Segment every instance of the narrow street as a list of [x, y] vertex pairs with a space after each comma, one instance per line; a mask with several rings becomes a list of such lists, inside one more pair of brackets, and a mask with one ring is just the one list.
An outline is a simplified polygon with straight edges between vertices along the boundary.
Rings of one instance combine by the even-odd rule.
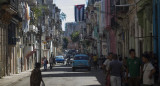
[[[0, 86], [43, 86], [42, 78], [46, 86], [143, 86], [160, 86], [160, 0], [0, 0]], [[53, 64], [55, 64], [52, 70], [49, 66]], [[78, 68], [87, 68], [85, 69], [76, 69]], [[65, 64], [72, 64], [69, 66]]]
[[[84, 69], [78, 70], [77, 70], [74, 72], [72, 72], [72, 70], [70, 66], [67, 66], [59, 64], [55, 66], [52, 70], [48, 69], [47, 71], [42, 71], [42, 76], [45, 83], [45, 86], [104, 86], [105, 81], [103, 80], [105, 80], [103, 71], [99, 70], [101, 69], [96, 70], [92, 69], [89, 73], [89, 71]], [[11, 86], [29, 86], [30, 80], [29, 82], [30, 78], [28, 77], [27, 77], [23, 79], [18, 81], [18, 82]]]

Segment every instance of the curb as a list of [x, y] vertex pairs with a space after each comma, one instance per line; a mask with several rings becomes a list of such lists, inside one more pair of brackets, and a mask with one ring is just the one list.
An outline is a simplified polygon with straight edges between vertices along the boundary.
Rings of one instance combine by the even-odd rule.
[[[29, 71], [21, 72], [21, 73], [19, 73], [20, 75], [17, 75], [17, 76], [22, 76], [22, 77], [18, 77], [15, 80], [11, 80], [15, 78], [14, 76], [16, 76], [16, 74], [13, 75], [13, 77], [10, 78], [10, 80], [8, 82], [2, 83], [0, 84], [1, 86], [11, 86], [17, 83], [19, 81], [23, 79], [30, 76], [30, 73], [32, 71], [32, 69], [28, 70]], [[7, 78], [2, 77], [1, 80], [7, 80]], [[24, 75], [23, 77], [22, 75]], [[23, 73], [25, 73], [23, 74]], [[7, 77], [7, 76], [6, 76]], [[12, 82], [13, 81], [13, 82]]]
[[11, 83], [6, 85], [7, 86], [15, 85], [18, 81], [20, 81], [25, 78], [29, 77], [31, 75], [27, 75], [27, 76], [19, 78], [19, 79], [14, 82]]

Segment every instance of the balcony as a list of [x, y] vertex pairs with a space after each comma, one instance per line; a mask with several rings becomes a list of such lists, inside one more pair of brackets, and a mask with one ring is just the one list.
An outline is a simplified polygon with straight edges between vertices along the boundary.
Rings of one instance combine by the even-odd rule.
[[29, 6], [35, 6], [37, 4], [37, 0], [18, 0], [21, 2], [27, 2]]
[[[119, 13], [127, 13], [129, 10], [129, 6], [123, 6], [121, 7], [116, 7], [116, 12]], [[127, 4], [127, 1], [125, 0], [117, 0], [116, 5], [123, 5]]]
[[2, 7], [0, 7], [11, 14], [16, 14], [18, 11], [18, 0], [4, 0], [0, 1], [0, 3]]
[[33, 32], [37, 33], [38, 32], [38, 28], [37, 27], [33, 25], [29, 25], [29, 29], [32, 33]]

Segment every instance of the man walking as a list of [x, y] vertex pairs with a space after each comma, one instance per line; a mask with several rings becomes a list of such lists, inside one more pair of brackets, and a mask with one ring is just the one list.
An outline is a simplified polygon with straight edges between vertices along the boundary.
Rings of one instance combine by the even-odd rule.
[[105, 70], [107, 73], [110, 63], [112, 60], [113, 53], [109, 53], [104, 63], [103, 64], [103, 68], [105, 68]]
[[[141, 60], [135, 56], [135, 50], [134, 49], [130, 49], [129, 54], [130, 54], [130, 58], [127, 59], [127, 65], [126, 78], [127, 82], [128, 81], [129, 85], [130, 86], [140, 86], [140, 80], [141, 66]], [[128, 76], [130, 76], [129, 80], [128, 80]]]
[[35, 66], [36, 67], [32, 70], [30, 78], [30, 86], [40, 86], [41, 82], [44, 84], [44, 82], [43, 82], [40, 68], [40, 63], [36, 63]]
[[107, 57], [107, 58], [103, 64], [103, 69], [104, 69], [106, 74], [108, 74], [106, 77], [106, 86], [110, 86], [110, 75], [108, 73], [110, 63], [112, 60], [113, 53], [109, 53]]
[[110, 63], [108, 72], [107, 76], [108, 75], [110, 74], [110, 78], [111, 86], [121, 86], [121, 82], [122, 68], [122, 64], [119, 60], [118, 62], [118, 58], [117, 55], [113, 55], [113, 61]]
[[43, 62], [44, 64], [44, 70], [47, 70], [47, 66], [48, 62], [47, 58], [45, 57]]
[[98, 63], [98, 56], [95, 54], [93, 57], [94, 64], [94, 68], [97, 69], [98, 65], [97, 61]]
[[49, 60], [50, 65], [50, 69], [52, 69], [53, 65], [53, 57], [51, 56]]

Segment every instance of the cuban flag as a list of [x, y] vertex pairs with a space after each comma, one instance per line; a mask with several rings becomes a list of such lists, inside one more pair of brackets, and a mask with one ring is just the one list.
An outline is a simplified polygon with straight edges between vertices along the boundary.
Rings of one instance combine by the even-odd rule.
[[75, 5], [75, 21], [77, 22], [84, 21], [84, 11], [85, 5]]

